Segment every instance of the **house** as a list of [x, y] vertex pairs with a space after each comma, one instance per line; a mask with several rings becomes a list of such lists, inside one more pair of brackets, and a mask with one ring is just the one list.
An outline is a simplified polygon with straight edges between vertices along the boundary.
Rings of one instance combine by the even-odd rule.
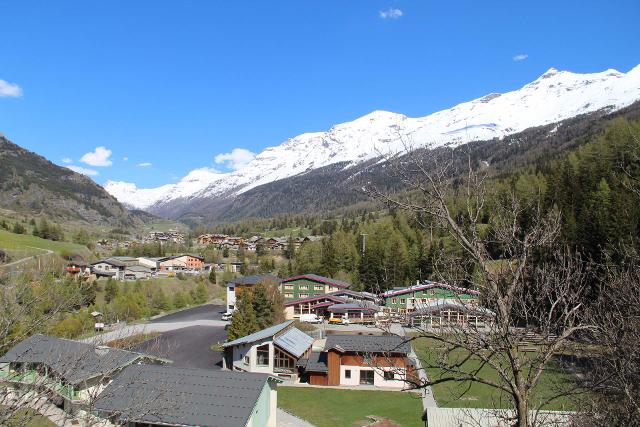
[[282, 281], [281, 290], [283, 294], [285, 301], [291, 300], [302, 299], [309, 297], [327, 294], [342, 289], [346, 289], [351, 286], [349, 283], [342, 281], [321, 276], [314, 274], [307, 274], [289, 278]]
[[285, 319], [295, 319], [299, 318], [301, 314], [315, 314], [321, 317], [330, 317], [327, 308], [335, 304], [347, 303], [348, 299], [328, 294], [320, 294], [320, 295], [298, 299], [287, 301], [284, 303], [285, 315]]
[[267, 375], [205, 369], [182, 368], [166, 366], [133, 365], [127, 367], [103, 392], [94, 403], [92, 409], [96, 415], [119, 425], [136, 426], [160, 425], [165, 426], [205, 426], [228, 427], [249, 426], [276, 427], [277, 387], [279, 380]]
[[124, 275], [124, 279], [128, 280], [132, 280], [147, 279], [151, 277], [152, 273], [151, 269], [142, 265], [134, 265], [136, 266], [125, 267]]
[[476, 305], [480, 294], [477, 291], [429, 281], [426, 281], [409, 287], [389, 290], [382, 294], [384, 305], [383, 309], [385, 312], [398, 313], [406, 313], [414, 311], [434, 301], [461, 301], [468, 305]]
[[91, 269], [92, 273], [99, 277], [111, 277], [120, 280], [124, 278], [124, 272], [126, 264], [120, 261], [113, 258], [108, 258], [103, 260], [98, 261], [91, 264]]
[[472, 326], [476, 328], [484, 326], [493, 321], [496, 314], [487, 309], [476, 304], [469, 304], [462, 301], [448, 300], [436, 300], [420, 305], [420, 307], [408, 314], [409, 318], [409, 324], [413, 327], [422, 329], [431, 328], [436, 328], [446, 326], [461, 326], [463, 327]]
[[126, 256], [114, 256], [109, 258], [109, 259], [114, 260], [120, 262], [126, 266], [131, 266], [138, 265], [139, 263], [138, 258]]
[[85, 277], [89, 276], [91, 273], [91, 266], [82, 262], [71, 262], [66, 265], [65, 271], [69, 274], [73, 276], [79, 275]]
[[227, 305], [227, 312], [233, 312], [236, 308], [236, 298], [242, 291], [244, 289], [252, 287], [259, 283], [272, 283], [279, 286], [281, 279], [273, 275], [265, 274], [267, 275], [253, 275], [236, 278], [227, 283], [227, 299], [226, 297]]
[[333, 304], [326, 308], [329, 315], [329, 319], [337, 318], [346, 319], [351, 323], [362, 323], [364, 324], [369, 323], [373, 324], [376, 320], [376, 315], [378, 312], [378, 308], [367, 307], [359, 303], [340, 303], [336, 304]]
[[411, 351], [409, 343], [400, 336], [392, 335], [356, 335], [330, 334], [327, 338], [323, 352], [311, 352], [308, 358], [303, 358], [298, 361], [298, 366], [300, 370], [301, 380], [313, 385], [344, 386], [359, 386], [364, 385], [384, 388], [401, 389], [411, 388], [410, 381], [416, 380], [415, 364], [408, 356]]
[[70, 412], [83, 408], [100, 394], [110, 379], [117, 375], [124, 367], [138, 363], [162, 363], [166, 361], [139, 353], [90, 344], [38, 334], [30, 337], [15, 346], [0, 358], [0, 379], [16, 390], [46, 389], [46, 394], [52, 403]]
[[159, 269], [161, 272], [176, 271], [201, 271], [204, 267], [204, 257], [190, 254], [184, 254], [182, 255], [172, 256], [160, 261], [159, 262]]
[[168, 257], [139, 257], [137, 258], [139, 266], [140, 265], [148, 268], [154, 273], [159, 270], [159, 264], [160, 262], [168, 259]]
[[270, 374], [295, 379], [297, 375], [296, 362], [303, 357], [309, 356], [313, 342], [313, 338], [293, 326], [293, 321], [287, 321], [279, 324], [223, 344], [224, 351], [223, 366], [228, 370]]

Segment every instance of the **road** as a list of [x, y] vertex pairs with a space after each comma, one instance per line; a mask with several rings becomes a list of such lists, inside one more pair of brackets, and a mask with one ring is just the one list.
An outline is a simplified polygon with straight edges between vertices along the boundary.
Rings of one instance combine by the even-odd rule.
[[140, 324], [126, 325], [114, 330], [90, 337], [82, 340], [82, 342], [94, 344], [103, 344], [118, 339], [141, 333], [147, 333], [156, 332], [165, 333], [171, 331], [197, 326], [212, 327], [224, 329], [228, 322], [220, 320], [221, 312], [225, 311], [223, 306], [209, 304], [192, 308], [157, 318], [147, 323]]
[[27, 246], [28, 248], [41, 250], [46, 252], [42, 254], [29, 256], [6, 264], [0, 265], [0, 268], [10, 267], [11, 266], [18, 265], [27, 261], [36, 259], [39, 257], [46, 256], [54, 253], [54, 251], [46, 249], [34, 247]]

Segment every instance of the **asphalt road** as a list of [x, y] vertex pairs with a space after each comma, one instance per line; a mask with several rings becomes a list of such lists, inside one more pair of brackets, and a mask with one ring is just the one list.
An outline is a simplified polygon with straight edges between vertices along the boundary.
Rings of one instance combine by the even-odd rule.
[[174, 361], [173, 366], [190, 368], [221, 369], [222, 353], [211, 350], [210, 345], [226, 340], [226, 332], [223, 327], [200, 326], [193, 326], [162, 333], [159, 337], [142, 343], [134, 348], [135, 351], [153, 355]]
[[149, 323], [167, 323], [188, 322], [192, 322], [206, 320], [221, 320], [221, 316], [225, 311], [225, 306], [221, 305], [206, 304], [201, 306], [196, 307], [177, 312], [151, 320]]

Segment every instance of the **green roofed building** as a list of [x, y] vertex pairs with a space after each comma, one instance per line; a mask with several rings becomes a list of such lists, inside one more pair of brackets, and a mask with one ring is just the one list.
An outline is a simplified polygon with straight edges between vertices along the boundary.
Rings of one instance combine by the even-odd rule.
[[479, 297], [479, 292], [474, 290], [462, 288], [434, 282], [427, 281], [409, 287], [389, 290], [383, 293], [382, 296], [384, 303], [383, 311], [402, 314], [406, 313], [410, 313], [437, 301], [444, 302], [461, 302], [467, 305], [473, 306], [477, 305]]
[[333, 292], [344, 289], [348, 289], [351, 285], [346, 282], [313, 274], [307, 274], [289, 278], [282, 281], [281, 286], [281, 290], [285, 301], [297, 300], [320, 295], [324, 295]]

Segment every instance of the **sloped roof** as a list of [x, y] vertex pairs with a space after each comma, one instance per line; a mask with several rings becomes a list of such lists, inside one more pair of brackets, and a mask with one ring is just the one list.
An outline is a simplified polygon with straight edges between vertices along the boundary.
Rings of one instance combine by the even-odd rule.
[[108, 258], [91, 263], [92, 267], [93, 266], [97, 264], [104, 263], [109, 264], [116, 267], [124, 267], [127, 265], [126, 264], [118, 260], [112, 258]]
[[348, 301], [343, 298], [326, 294], [320, 294], [322, 295], [317, 295], [305, 298], [294, 300], [289, 301], [284, 304], [285, 307], [307, 302], [311, 302], [325, 299], [331, 301], [335, 303], [344, 303]]
[[295, 365], [302, 368], [308, 372], [328, 372], [327, 361], [327, 352], [313, 352], [309, 354], [309, 358], [300, 359]]
[[320, 283], [328, 284], [334, 286], [342, 288], [350, 288], [351, 284], [340, 280], [329, 278], [322, 276], [314, 274], [305, 274], [303, 275], [297, 276], [285, 279], [282, 283], [286, 283], [292, 281], [304, 279]]
[[270, 274], [263, 274], [261, 275], [254, 275], [246, 276], [235, 278], [228, 282], [229, 284], [242, 285], [255, 285], [263, 281], [279, 283], [283, 280], [278, 277]]
[[287, 327], [293, 323], [293, 321], [289, 320], [254, 333], [223, 344], [223, 347], [235, 346], [236, 345], [250, 343], [264, 339], [273, 336]]
[[362, 292], [355, 291], [348, 289], [340, 289], [342, 290], [334, 291], [328, 294], [338, 296], [344, 295], [356, 299], [360, 298], [363, 299], [369, 299], [374, 301], [378, 299], [376, 295], [371, 293], [362, 291]]
[[96, 410], [117, 415], [120, 421], [173, 425], [233, 427], [246, 425], [269, 377], [268, 375], [217, 370], [182, 368], [170, 366], [133, 365], [126, 368], [101, 394], [92, 407]]
[[454, 310], [471, 314], [494, 316], [495, 312], [483, 307], [474, 307], [466, 305], [458, 301], [452, 301], [438, 300], [436, 301], [432, 301], [428, 303], [415, 305], [415, 310], [408, 314], [413, 317], [432, 313], [443, 310]]
[[445, 284], [428, 281], [425, 281], [424, 283], [403, 288], [397, 289], [388, 290], [382, 294], [383, 297], [387, 297], [401, 295], [418, 291], [438, 288], [447, 290], [462, 294], [467, 294], [477, 296], [481, 294], [477, 291], [473, 290]]
[[139, 353], [88, 344], [75, 341], [37, 334], [30, 337], [15, 346], [0, 358], [0, 362], [5, 363], [15, 362], [24, 363], [34, 363], [46, 365], [71, 384], [76, 384], [88, 379], [107, 374], [132, 363], [147, 356]]
[[287, 330], [281, 334], [276, 336], [273, 343], [296, 358], [300, 357], [313, 345], [313, 338], [298, 329], [294, 327]]
[[336, 313], [342, 313], [350, 311], [365, 311], [374, 312], [378, 311], [375, 308], [367, 307], [354, 303], [341, 303], [339, 304], [334, 304], [328, 307], [328, 311]]
[[335, 349], [342, 352], [373, 353], [400, 353], [407, 354], [411, 351], [409, 343], [402, 337], [395, 335], [356, 335], [332, 334], [327, 336], [325, 350]]

